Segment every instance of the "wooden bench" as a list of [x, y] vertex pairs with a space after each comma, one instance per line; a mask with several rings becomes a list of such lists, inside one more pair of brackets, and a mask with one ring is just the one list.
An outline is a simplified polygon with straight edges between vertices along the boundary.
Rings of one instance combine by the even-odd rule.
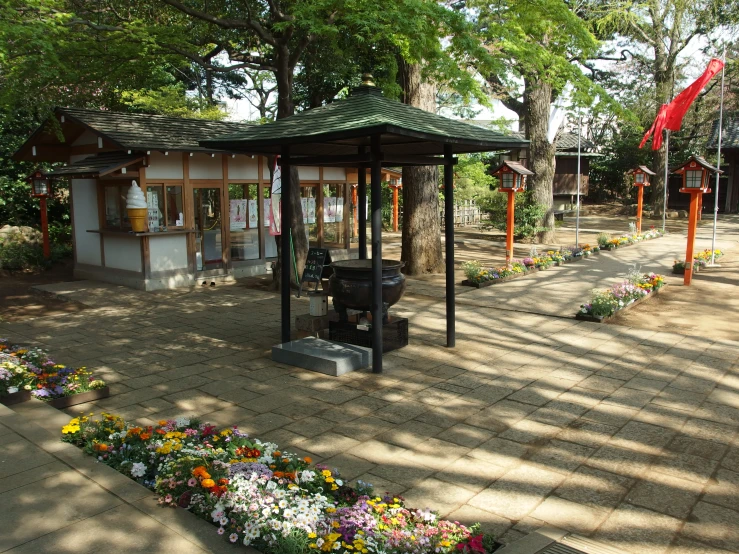
[[577, 210], [556, 210], [558, 211], [554, 211], [554, 216], [555, 220], [562, 221], [564, 221], [564, 217], [566, 213], [567, 214], [573, 213]]

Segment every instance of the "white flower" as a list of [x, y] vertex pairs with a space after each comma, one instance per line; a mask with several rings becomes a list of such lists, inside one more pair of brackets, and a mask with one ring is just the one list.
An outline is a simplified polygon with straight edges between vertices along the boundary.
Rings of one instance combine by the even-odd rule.
[[300, 480], [303, 482], [311, 482], [314, 480], [316, 473], [313, 471], [309, 470], [305, 470], [300, 473]]
[[190, 419], [186, 417], [179, 417], [175, 418], [175, 425], [178, 427], [185, 427], [190, 425]]
[[335, 481], [336, 485], [340, 487], [344, 485], [343, 480], [337, 479]]
[[146, 465], [140, 462], [136, 462], [132, 464], [131, 472], [131, 476], [136, 478], [143, 477], [146, 473]]

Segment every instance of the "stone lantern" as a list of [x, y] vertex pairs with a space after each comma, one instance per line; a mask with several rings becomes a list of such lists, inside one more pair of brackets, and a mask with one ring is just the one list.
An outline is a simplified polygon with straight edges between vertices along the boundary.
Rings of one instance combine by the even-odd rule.
[[506, 192], [508, 196], [507, 211], [506, 238], [506, 265], [510, 266], [513, 256], [513, 238], [515, 222], [515, 194], [525, 190], [527, 176], [534, 175], [534, 173], [518, 162], [509, 161], [505, 161], [492, 173], [500, 180], [499, 192]]

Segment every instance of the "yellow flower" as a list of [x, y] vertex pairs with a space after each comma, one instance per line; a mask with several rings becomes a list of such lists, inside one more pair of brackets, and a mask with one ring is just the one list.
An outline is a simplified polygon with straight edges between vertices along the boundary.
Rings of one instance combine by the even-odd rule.
[[332, 474], [331, 471], [327, 470], [322, 470], [322, 475], [325, 477], [331, 477]]
[[317, 534], [313, 532], [311, 532], [307, 535], [309, 536], [307, 537], [312, 539], [317, 537]]

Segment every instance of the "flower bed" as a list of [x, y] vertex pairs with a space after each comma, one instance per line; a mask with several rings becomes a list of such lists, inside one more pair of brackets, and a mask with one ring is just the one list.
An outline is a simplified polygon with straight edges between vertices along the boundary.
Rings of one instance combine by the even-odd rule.
[[513, 260], [511, 267], [485, 268], [477, 261], [471, 261], [461, 264], [467, 278], [461, 284], [479, 288], [502, 282], [548, 268], [554, 265], [560, 265], [588, 257], [599, 252], [599, 247], [592, 247], [586, 244], [581, 247], [564, 248], [556, 251], [552, 250], [540, 255], [536, 254], [520, 260]]
[[371, 553], [413, 553], [492, 552], [499, 546], [490, 535], [481, 534], [477, 525], [470, 527], [440, 519], [433, 511], [409, 509], [400, 496], [375, 496], [370, 485], [360, 482], [354, 488], [343, 482], [338, 472], [320, 464], [312, 465], [312, 459], [279, 450], [277, 445], [250, 438], [235, 427], [222, 429], [188, 418], [159, 421], [156, 426], [133, 426], [114, 414], [102, 414], [101, 418], [82, 416], [72, 419], [62, 430], [62, 440], [76, 445], [99, 460], [155, 491], [163, 505], [187, 509], [215, 525], [217, 533], [233, 543], [251, 545], [266, 553], [289, 552], [297, 554], [314, 552]]
[[609, 289], [594, 289], [591, 294], [590, 302], [581, 306], [575, 318], [588, 321], [602, 322], [611, 318], [618, 312], [630, 307], [654, 294], [665, 286], [663, 276], [654, 273], [644, 274], [632, 270], [624, 282], [614, 285]]
[[665, 234], [660, 230], [653, 227], [648, 231], [641, 234], [625, 234], [618, 237], [612, 238], [606, 233], [600, 233], [597, 238], [599, 247], [603, 250], [613, 250], [621, 247], [630, 245], [647, 240], [661, 237]]
[[[719, 260], [723, 255], [723, 251], [719, 250], [712, 251], [711, 249], [706, 249], [694, 255], [693, 266], [693, 271], [698, 272], [709, 267], [713, 253], [713, 256], [715, 261]], [[686, 262], [683, 260], [674, 260], [673, 265], [673, 274], [684, 274], [686, 266]]]
[[32, 396], [49, 402], [58, 407], [64, 407], [108, 396], [109, 390], [103, 381], [94, 379], [91, 372], [83, 367], [75, 369], [57, 363], [50, 358], [46, 352], [38, 348], [28, 348], [12, 345], [5, 339], [0, 339], [0, 402], [8, 405], [27, 400]]

